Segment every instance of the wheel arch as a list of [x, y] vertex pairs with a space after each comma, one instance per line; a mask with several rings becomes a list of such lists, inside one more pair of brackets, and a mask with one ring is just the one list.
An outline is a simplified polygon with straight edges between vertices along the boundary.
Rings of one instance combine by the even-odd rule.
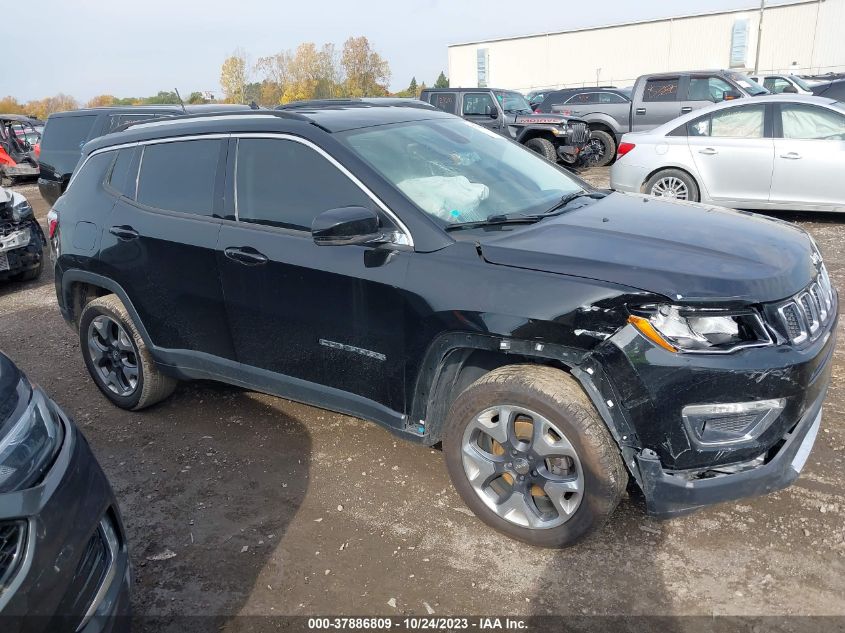
[[662, 171], [675, 170], [685, 173], [695, 184], [699, 191], [699, 196], [700, 198], [703, 190], [701, 182], [696, 177], [687, 167], [677, 164], [670, 164], [668, 165], [662, 165], [648, 173], [643, 179], [640, 185], [640, 193], [645, 193], [645, 187], [647, 182], [654, 176]]
[[133, 321], [146, 345], [152, 349], [153, 345], [148, 333], [134, 306], [125, 290], [114, 280], [87, 271], [75, 270], [64, 271], [61, 277], [60, 287], [61, 297], [60, 305], [64, 318], [72, 324], [77, 325], [84, 308], [91, 300], [110, 294], [115, 294], [123, 304]]

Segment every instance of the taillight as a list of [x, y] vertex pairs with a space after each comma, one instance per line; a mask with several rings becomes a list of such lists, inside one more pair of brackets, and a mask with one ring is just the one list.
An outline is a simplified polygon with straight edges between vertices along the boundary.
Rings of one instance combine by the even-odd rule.
[[635, 148], [635, 144], [627, 142], [623, 142], [619, 144], [617, 151], [617, 159], [622, 157], [628, 153]]
[[56, 229], [58, 225], [58, 220], [56, 219], [51, 219], [48, 226], [49, 232], [49, 237], [52, 239], [54, 236]]

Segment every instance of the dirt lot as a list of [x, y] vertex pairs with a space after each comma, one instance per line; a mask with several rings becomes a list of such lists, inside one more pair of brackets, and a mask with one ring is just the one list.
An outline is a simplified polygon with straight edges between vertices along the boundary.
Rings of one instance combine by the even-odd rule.
[[[498, 535], [473, 518], [451, 487], [440, 452], [401, 441], [374, 424], [261, 394], [208, 383], [182, 384], [171, 399], [143, 413], [130, 413], [114, 408], [100, 395], [84, 368], [76, 335], [66, 326], [56, 307], [52, 271], [47, 269], [37, 282], [0, 286], [0, 346], [79, 423], [114, 486], [129, 533], [135, 577], [134, 612], [145, 615], [326, 614], [440, 614], [773, 615], [804, 614], [845, 616], [845, 422], [845, 345], [838, 348], [822, 431], [800, 480], [792, 488], [767, 497], [722, 505], [668, 523], [645, 518], [636, 499], [625, 499], [608, 525], [597, 535], [567, 551], [536, 550]], [[845, 297], [845, 217], [783, 215], [807, 228], [819, 243], [839, 292]], [[43, 223], [47, 209], [34, 186], [22, 186]], [[598, 170], [588, 178], [600, 183], [607, 170]]]

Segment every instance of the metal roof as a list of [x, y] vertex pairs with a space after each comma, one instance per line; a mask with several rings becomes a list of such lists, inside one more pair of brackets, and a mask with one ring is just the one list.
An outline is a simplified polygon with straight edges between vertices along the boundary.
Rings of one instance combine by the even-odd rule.
[[[561, 30], [478, 40], [464, 42], [448, 45], [448, 48], [534, 38], [588, 31], [664, 22], [685, 19], [727, 14], [752, 12], [759, 11], [759, 3], [742, 8], [718, 10], [631, 21], [588, 26]], [[777, 4], [765, 6], [767, 11], [784, 7], [807, 4], [817, 4], [820, 0], [786, 0]]]

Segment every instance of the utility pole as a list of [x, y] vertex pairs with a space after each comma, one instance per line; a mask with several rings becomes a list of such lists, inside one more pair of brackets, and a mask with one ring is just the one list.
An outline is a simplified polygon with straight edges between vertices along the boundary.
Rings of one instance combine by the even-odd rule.
[[755, 74], [759, 73], [759, 68], [761, 44], [762, 39], [764, 14], [765, 4], [765, 0], [761, 0], [760, 7], [760, 11], [758, 23], [758, 30], [756, 46], [756, 50], [754, 70]]

